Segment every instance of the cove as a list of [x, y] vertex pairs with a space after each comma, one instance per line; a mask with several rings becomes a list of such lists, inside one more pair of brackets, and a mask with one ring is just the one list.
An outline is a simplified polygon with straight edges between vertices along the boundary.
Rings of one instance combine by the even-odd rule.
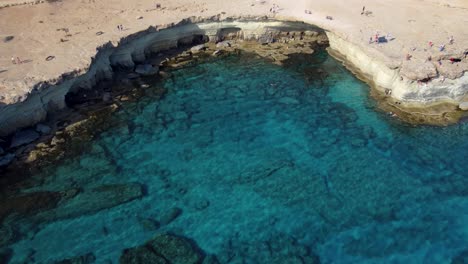
[[[368, 94], [368, 87], [357, 79], [340, 64], [322, 50], [312, 55], [291, 56], [281, 67], [249, 53], [242, 53], [174, 70], [169, 78], [148, 88], [150, 92], [165, 89], [163, 98], [147, 96], [136, 102], [124, 103], [108, 122], [114, 124], [93, 140], [87, 150], [61, 163], [46, 168], [33, 178], [38, 179], [35, 185], [24, 189], [23, 193], [76, 190], [69, 203], [59, 203], [32, 216], [23, 217], [9, 227], [24, 236], [9, 247], [13, 251], [11, 263], [52, 263], [58, 260], [93, 253], [97, 263], [117, 263], [124, 249], [140, 245], [160, 233], [170, 232], [193, 239], [206, 255], [215, 255], [220, 263], [450, 263], [468, 254], [468, 177], [467, 173], [468, 123], [461, 123], [447, 127], [413, 126], [402, 123], [379, 110]], [[122, 186], [108, 199], [106, 195], [83, 195], [102, 191], [102, 186]], [[89, 203], [109, 205], [80, 214], [74, 211], [76, 204], [89, 207]]]

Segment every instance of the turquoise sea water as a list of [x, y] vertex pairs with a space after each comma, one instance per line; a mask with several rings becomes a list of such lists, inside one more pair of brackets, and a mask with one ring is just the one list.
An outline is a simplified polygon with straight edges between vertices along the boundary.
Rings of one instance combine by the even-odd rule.
[[[117, 263], [122, 249], [142, 244], [159, 232], [170, 231], [194, 239], [207, 254], [216, 254], [221, 263], [310, 263], [315, 254], [322, 263], [450, 263], [453, 258], [468, 248], [468, 122], [446, 127], [411, 126], [402, 123], [377, 110], [368, 93], [368, 87], [358, 80], [341, 65], [323, 52], [310, 56], [299, 56], [282, 68], [249, 54], [233, 56], [174, 71], [173, 76], [163, 84], [169, 91], [160, 101], [147, 97], [136, 103], [127, 103], [113, 118], [120, 120], [120, 124], [103, 133], [94, 141], [92, 149], [50, 170], [43, 183], [33, 190], [64, 190], [79, 186], [84, 189], [111, 183], [140, 183], [146, 185], [146, 195], [141, 199], [90, 215], [43, 224], [35, 235], [13, 245], [14, 255], [11, 263], [19, 263], [32, 254], [36, 263], [44, 263], [93, 252], [96, 256], [96, 263]], [[147, 231], [140, 219], [158, 219], [176, 206], [183, 211], [178, 218], [154, 231]]]

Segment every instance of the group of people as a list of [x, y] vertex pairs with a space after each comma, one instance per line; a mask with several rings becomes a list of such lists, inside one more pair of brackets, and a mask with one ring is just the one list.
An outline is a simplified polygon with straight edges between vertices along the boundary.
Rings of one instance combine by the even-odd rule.
[[375, 35], [370, 37], [369, 42], [369, 44], [375, 43], [379, 44], [381, 42], [381, 38], [382, 38], [386, 41], [385, 42], [393, 39], [393, 38], [390, 33], [386, 33], [388, 34], [385, 36], [380, 36], [379, 32], [375, 32], [377, 33]]
[[280, 11], [280, 7], [278, 5], [274, 4], [273, 3], [273, 7], [270, 8], [270, 13], [276, 14], [277, 13]]
[[[445, 50], [445, 44], [441, 44], [438, 48], [439, 51], [441, 52]], [[453, 44], [455, 40], [453, 36], [450, 36], [449, 38], [449, 42], [447, 42], [451, 45]], [[429, 41], [428, 44], [429, 48], [432, 48], [434, 45], [435, 44], [431, 41]], [[412, 56], [408, 52], [406, 55], [406, 60], [410, 60]], [[450, 60], [452, 63], [457, 62], [457, 59], [450, 58]], [[429, 56], [427, 59], [427, 61], [431, 61], [432, 60], [432, 56]], [[439, 59], [438, 64], [441, 65], [442, 65], [442, 63]], [[416, 49], [417, 48], [413, 48], [412, 51], [415, 51]]]
[[18, 57], [14, 58], [16, 57], [12, 57], [11, 60], [13, 64], [22, 64], [23, 61]]
[[117, 28], [119, 31], [123, 31], [124, 30], [123, 25], [117, 25]]

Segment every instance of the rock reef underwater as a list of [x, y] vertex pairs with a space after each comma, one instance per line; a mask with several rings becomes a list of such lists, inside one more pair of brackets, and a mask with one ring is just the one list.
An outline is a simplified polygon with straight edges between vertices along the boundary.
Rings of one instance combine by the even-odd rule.
[[[66, 103], [76, 110], [50, 127], [40, 127], [17, 138], [15, 149], [25, 154], [21, 157], [32, 164], [31, 171], [14, 171], [16, 178], [3, 178], [0, 206], [0, 261], [8, 263], [375, 263], [461, 263], [467, 257], [468, 187], [466, 156], [468, 140], [468, 123], [462, 122], [446, 127], [416, 126], [402, 122], [383, 112], [369, 94], [369, 87], [357, 79], [342, 65], [326, 53], [317, 34], [309, 34], [315, 41], [290, 42], [287, 51], [280, 42], [273, 43], [267, 38], [254, 44], [235, 40], [196, 46], [174, 56], [169, 53], [148, 59], [137, 75], [121, 65], [109, 86], [98, 86], [93, 90], [79, 89], [67, 95]], [[50, 136], [31, 151], [21, 138], [35, 138], [40, 134]], [[155, 70], [153, 65], [157, 65], [161, 79], [153, 77]]]

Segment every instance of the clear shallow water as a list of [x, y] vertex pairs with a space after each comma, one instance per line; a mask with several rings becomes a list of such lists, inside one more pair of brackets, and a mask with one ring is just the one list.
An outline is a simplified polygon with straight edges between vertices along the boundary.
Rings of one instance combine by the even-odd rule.
[[[285, 69], [250, 55], [235, 56], [175, 71], [172, 78], [163, 84], [169, 91], [162, 101], [146, 98], [137, 103], [128, 103], [114, 118], [121, 120], [121, 125], [104, 132], [94, 142], [91, 150], [50, 170], [44, 183], [34, 190], [64, 190], [78, 186], [86, 189], [105, 184], [137, 182], [146, 185], [147, 195], [143, 198], [91, 215], [45, 224], [33, 238], [15, 243], [13, 263], [21, 261], [33, 250], [35, 262], [43, 263], [93, 252], [97, 258], [97, 263], [116, 263], [123, 249], [141, 244], [159, 232], [175, 232], [194, 239], [205, 252], [217, 255], [221, 263], [308, 263], [308, 257], [317, 254], [322, 263], [450, 263], [452, 258], [468, 247], [468, 123], [443, 128], [407, 126], [377, 111], [368, 96], [367, 86], [355, 78], [337, 62], [322, 52], [314, 56], [297, 58]], [[182, 208], [182, 213], [176, 220], [154, 232], [145, 230], [140, 219], [158, 219], [173, 207]]]

